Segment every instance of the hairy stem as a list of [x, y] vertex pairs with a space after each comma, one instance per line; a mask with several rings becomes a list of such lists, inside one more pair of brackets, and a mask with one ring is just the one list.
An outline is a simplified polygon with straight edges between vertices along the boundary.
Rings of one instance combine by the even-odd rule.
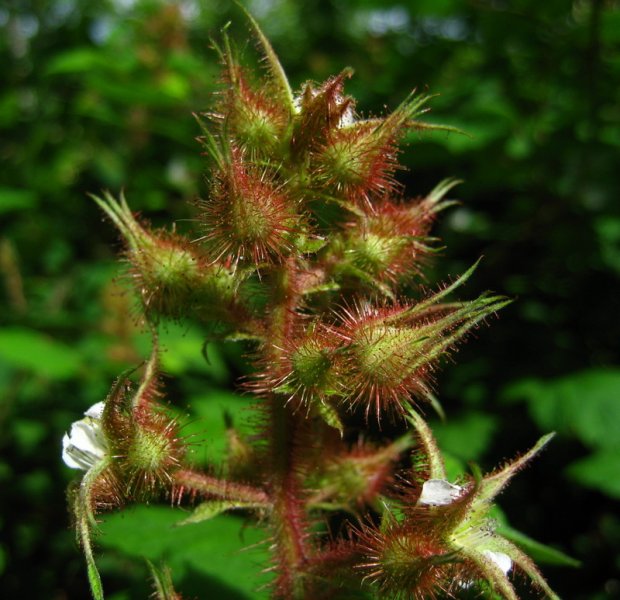
[[[276, 595], [281, 598], [301, 600], [309, 597], [303, 578], [303, 572], [310, 555], [308, 544], [308, 528], [302, 495], [303, 493], [298, 464], [298, 445], [303, 415], [295, 412], [282, 395], [272, 394], [270, 398], [270, 450], [273, 473], [272, 486], [272, 499], [273, 503], [272, 522], [276, 552], [277, 568], [279, 574], [276, 584]], [[292, 259], [282, 266], [275, 289], [273, 308], [271, 315], [271, 345], [266, 348], [269, 360], [280, 365], [285, 340], [290, 338], [294, 332], [295, 311], [299, 296], [295, 290], [295, 263]]]
[[183, 489], [223, 499], [244, 502], [250, 502], [258, 504], [268, 504], [269, 500], [268, 495], [261, 489], [245, 484], [228, 481], [187, 469], [183, 469], [175, 472], [174, 477], [176, 485]]

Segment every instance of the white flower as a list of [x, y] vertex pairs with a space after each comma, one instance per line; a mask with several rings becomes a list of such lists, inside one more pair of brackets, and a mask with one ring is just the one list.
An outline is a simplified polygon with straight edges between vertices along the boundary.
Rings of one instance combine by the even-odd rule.
[[[430, 479], [423, 484], [422, 491], [418, 501], [419, 505], [440, 506], [447, 506], [459, 498], [464, 491], [463, 487], [453, 484], [443, 479]], [[460, 536], [454, 536], [460, 538], [459, 542], [468, 545], [470, 541], [475, 545], [482, 543], [489, 538], [484, 532], [484, 528], [478, 527], [466, 520], [466, 524]], [[506, 575], [512, 567], [512, 559], [504, 552], [487, 549], [478, 550], [482, 555], [496, 566]], [[477, 535], [478, 531], [482, 535]]]
[[489, 550], [484, 550], [483, 554], [493, 562], [496, 566], [500, 568], [505, 575], [509, 572], [512, 567], [512, 560], [506, 553]]
[[87, 471], [107, 455], [108, 447], [101, 425], [101, 419], [105, 402], [98, 402], [85, 412], [85, 418], [73, 423], [69, 433], [64, 435], [62, 443], [62, 459], [69, 468], [80, 469]]
[[430, 479], [423, 484], [422, 491], [418, 503], [422, 505], [427, 505], [442, 506], [450, 504], [460, 496], [463, 490], [461, 486], [452, 484], [445, 480], [441, 479]]

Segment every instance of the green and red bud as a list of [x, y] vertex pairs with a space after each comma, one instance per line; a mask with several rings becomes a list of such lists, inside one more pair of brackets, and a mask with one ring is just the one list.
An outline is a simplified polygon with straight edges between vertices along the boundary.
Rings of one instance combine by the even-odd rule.
[[224, 266], [209, 263], [188, 240], [179, 235], [160, 231], [152, 231], [138, 222], [131, 212], [123, 196], [118, 201], [106, 193], [103, 199], [93, 196], [94, 199], [118, 228], [126, 244], [126, 255], [132, 266], [133, 279], [146, 311], [153, 315], [178, 318], [193, 310], [198, 315], [208, 315], [212, 318], [227, 318], [226, 307], [236, 301], [237, 282], [232, 272]]
[[394, 298], [398, 284], [409, 281], [420, 269], [428, 255], [434, 251], [432, 244], [435, 240], [428, 235], [436, 213], [452, 203], [442, 198], [458, 181], [449, 180], [443, 182], [426, 197], [412, 202], [400, 202], [385, 198], [366, 208], [344, 226], [344, 231], [330, 240], [323, 253], [326, 275], [345, 289], [357, 289], [360, 285], [389, 298]]
[[393, 193], [399, 188], [393, 174], [398, 167], [397, 152], [394, 138], [396, 132], [390, 132], [380, 126], [384, 123], [379, 120], [357, 122], [345, 127], [329, 130], [324, 143], [312, 153], [311, 162], [315, 181], [327, 194], [362, 207], [371, 206], [371, 201]]
[[[226, 89], [221, 95], [222, 99], [214, 114], [209, 115], [221, 123], [221, 139], [226, 143], [233, 138], [236, 144], [255, 158], [266, 159], [274, 158], [279, 162], [276, 150], [286, 147], [293, 111], [293, 96], [285, 73], [271, 45], [252, 16], [242, 7], [250, 24], [266, 69], [255, 84], [250, 83], [246, 74], [240, 65], [225, 32], [223, 34], [223, 49], [214, 44], [223, 65], [223, 79]], [[206, 149], [211, 152], [209, 140]]]
[[329, 79], [317, 88], [313, 82], [307, 82], [294, 102], [296, 112], [291, 145], [293, 156], [298, 158], [318, 148], [321, 143], [328, 139], [330, 132], [351, 125], [354, 121], [354, 114], [355, 102], [353, 98], [344, 95], [344, 81], [352, 76], [353, 70], [348, 67], [338, 75]]
[[322, 470], [314, 473], [310, 485], [315, 491], [309, 500], [309, 507], [333, 510], [344, 510], [355, 513], [368, 506], [378, 509], [378, 501], [393, 482], [395, 465], [401, 457], [413, 444], [413, 437], [406, 435], [387, 446], [376, 448], [369, 444], [359, 444], [351, 450], [337, 454], [326, 461], [321, 461]]
[[102, 417], [102, 428], [109, 447], [112, 467], [122, 485], [125, 498], [130, 500], [151, 498], [163, 492], [171, 492], [172, 474], [178, 468], [185, 453], [184, 443], [180, 437], [176, 420], [167, 415], [163, 408], [157, 401], [158, 395], [157, 348], [145, 366], [144, 375], [140, 385], [133, 393], [125, 375], [120, 376], [105, 402]]
[[345, 343], [342, 355], [341, 394], [350, 405], [363, 405], [367, 416], [374, 411], [378, 421], [384, 412], [405, 414], [408, 404], [412, 398], [427, 398], [430, 394], [432, 372], [440, 357], [455, 346], [469, 331], [485, 318], [507, 304], [504, 298], [482, 296], [476, 300], [450, 305], [435, 304], [431, 298], [416, 305], [406, 305], [380, 308], [364, 303], [342, 314], [342, 324], [338, 331]]
[[291, 118], [290, 108], [277, 101], [270, 92], [269, 86], [252, 86], [242, 68], [227, 56], [224, 73], [224, 82], [227, 88], [221, 93], [222, 98], [215, 112], [209, 116], [219, 122], [222, 129], [227, 135], [232, 137], [241, 148], [254, 158], [276, 158], [276, 152], [283, 146]]
[[233, 264], [246, 263], [257, 265], [281, 262], [292, 251], [295, 231], [299, 225], [299, 218], [295, 213], [294, 203], [287, 197], [283, 189], [267, 172], [256, 167], [240, 148], [232, 147], [228, 161], [212, 180], [210, 194], [207, 200], [201, 201], [199, 217], [205, 233], [201, 239], [213, 260], [230, 260]]
[[318, 322], [308, 326], [305, 332], [283, 340], [283, 346], [276, 349], [277, 360], [270, 360], [251, 387], [259, 393], [267, 393], [272, 390], [285, 396], [288, 402], [292, 402], [294, 407], [313, 405], [323, 402], [336, 392], [337, 386], [336, 358], [340, 341], [337, 335], [328, 327]]

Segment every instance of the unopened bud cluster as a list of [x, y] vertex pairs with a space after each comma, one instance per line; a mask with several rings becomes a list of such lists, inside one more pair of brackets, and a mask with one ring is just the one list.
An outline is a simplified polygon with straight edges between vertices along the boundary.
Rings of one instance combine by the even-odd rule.
[[[497, 534], [488, 515], [493, 499], [513, 474], [547, 442], [545, 438], [523, 458], [488, 476], [448, 482], [440, 453], [422, 414], [430, 408], [441, 410], [433, 392], [433, 373], [443, 356], [456, 348], [469, 332], [508, 302], [489, 293], [467, 302], [447, 297], [469, 279], [474, 268], [434, 293], [415, 289], [435, 242], [429, 233], [437, 213], [451, 204], [445, 196], [457, 182], [447, 179], [423, 197], [408, 199], [397, 180], [399, 141], [409, 128], [431, 128], [418, 121], [428, 97], [411, 95], [389, 116], [362, 118], [345, 90], [349, 69], [321, 84], [307, 82], [294, 94], [269, 43], [250, 17], [266, 69], [258, 77], [243, 68], [227, 36], [216, 49], [222, 64], [222, 79], [213, 110], [198, 116], [207, 166], [205, 197], [195, 202], [196, 230], [189, 234], [154, 230], [134, 216], [124, 198], [94, 198], [124, 238], [126, 259], [145, 320], [155, 332], [161, 317], [208, 323], [212, 338], [245, 342], [253, 374], [243, 386], [255, 396], [261, 431], [247, 439], [227, 421], [229, 452], [225, 462], [200, 473], [187, 462], [176, 422], [157, 404], [157, 348], [147, 365], [137, 391], [131, 391], [122, 376], [104, 403], [92, 408], [64, 440], [64, 457], [68, 465], [86, 470], [74, 507], [91, 574], [92, 561], [87, 524], [97, 510], [166, 494], [178, 503], [189, 497], [203, 501], [187, 522], [195, 522], [238, 507], [257, 515], [272, 541], [273, 598], [315, 600], [363, 590], [382, 598], [434, 598], [442, 592], [454, 595], [479, 584], [510, 600], [517, 598], [509, 575], [522, 570], [548, 597], [555, 597], [531, 561], [515, 546]], [[391, 440], [380, 434], [385, 423], [399, 434]], [[327, 523], [328, 534], [317, 535], [315, 522]], [[94, 575], [90, 581], [97, 599], [101, 584]]]

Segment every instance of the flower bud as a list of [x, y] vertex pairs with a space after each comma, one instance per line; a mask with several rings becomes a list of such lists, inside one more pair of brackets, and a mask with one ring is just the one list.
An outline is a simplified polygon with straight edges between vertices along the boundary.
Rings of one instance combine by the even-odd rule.
[[276, 360], [270, 360], [251, 387], [256, 391], [267, 393], [271, 389], [286, 396], [296, 409], [300, 406], [323, 402], [329, 396], [334, 393], [337, 388], [335, 365], [335, 358], [340, 340], [329, 328], [319, 323], [311, 324], [303, 333], [294, 334], [283, 342], [284, 346], [278, 349]]
[[[327, 461], [323, 460], [319, 463], [319, 470], [314, 472], [310, 487], [316, 490], [308, 504], [333, 510], [340, 509], [354, 512], [365, 506], [377, 506], [376, 501], [392, 482], [394, 466], [401, 456], [413, 443], [412, 437], [407, 435], [384, 447], [376, 448], [368, 444], [360, 443], [351, 450], [337, 454]], [[331, 452], [339, 452], [336, 448]], [[323, 454], [325, 449], [321, 448]]]
[[276, 101], [270, 91], [269, 86], [264, 84], [259, 87], [252, 86], [240, 66], [233, 61], [231, 57], [226, 57], [226, 67], [224, 73], [225, 90], [222, 95], [222, 100], [212, 116], [219, 121], [227, 136], [231, 137], [239, 147], [253, 156], [263, 156], [272, 157], [277, 149], [282, 145], [290, 119], [291, 107]]
[[261, 172], [249, 162], [241, 149], [232, 147], [230, 162], [214, 177], [209, 198], [200, 203], [201, 212], [200, 216], [206, 234], [202, 238], [214, 260], [228, 259], [236, 264], [244, 260], [254, 264], [280, 262], [293, 249], [293, 234], [297, 224], [297, 218], [291, 203], [282, 190], [265, 172]]
[[319, 146], [321, 142], [326, 140], [332, 130], [336, 130], [351, 125], [354, 120], [354, 99], [344, 95], [344, 81], [352, 76], [353, 71], [349, 68], [344, 70], [337, 76], [329, 79], [317, 89], [312, 82], [305, 83], [301, 93], [294, 101], [297, 114], [293, 131], [292, 146], [294, 156], [299, 156]]
[[145, 367], [143, 379], [137, 390], [133, 394], [125, 375], [120, 377], [106, 400], [102, 416], [102, 426], [114, 460], [114, 467], [123, 483], [126, 496], [130, 499], [148, 499], [162, 491], [168, 491], [172, 482], [171, 473], [178, 468], [185, 450], [178, 433], [178, 426], [176, 420], [170, 418], [156, 401], [158, 395], [157, 346]]
[[189, 241], [179, 235], [152, 231], [141, 225], [133, 216], [123, 196], [118, 201], [108, 194], [102, 199], [92, 196], [118, 228], [127, 244], [127, 257], [133, 268], [133, 278], [146, 310], [155, 315], [175, 318], [187, 315], [188, 310], [214, 318], [227, 319], [223, 306], [235, 302], [236, 281], [230, 271], [223, 266], [210, 264], [191, 246]]
[[357, 121], [347, 119], [346, 126], [333, 127], [326, 129], [325, 141], [312, 151], [312, 166], [316, 173], [316, 180], [329, 194], [366, 208], [372, 207], [372, 200], [384, 198], [394, 193], [399, 187], [394, 178], [394, 173], [399, 167], [397, 156], [397, 142], [426, 101], [427, 97], [417, 97], [413, 95], [386, 118]]
[[502, 298], [482, 296], [473, 301], [449, 305], [433, 304], [442, 296], [441, 292], [435, 296], [416, 305], [379, 308], [366, 304], [347, 311], [343, 316], [339, 334], [345, 342], [342, 361], [341, 392], [350, 405], [363, 405], [367, 417], [373, 408], [378, 421], [383, 412], [405, 414], [408, 400], [413, 396], [430, 398], [431, 372], [438, 359], [464, 337], [468, 331], [487, 316], [505, 305], [506, 301]]

